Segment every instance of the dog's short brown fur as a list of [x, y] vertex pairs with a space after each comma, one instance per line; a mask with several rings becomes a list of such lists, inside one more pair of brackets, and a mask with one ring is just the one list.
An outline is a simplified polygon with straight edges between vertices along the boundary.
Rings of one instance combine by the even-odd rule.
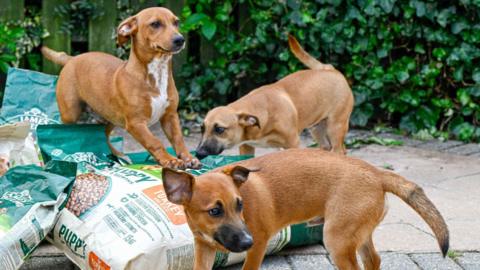
[[[131, 39], [132, 43], [130, 55], [128, 61], [123, 61], [111, 55], [99, 52], [91, 52], [72, 57], [62, 53], [56, 52], [46, 47], [41, 48], [44, 56], [56, 63], [64, 66], [60, 74], [57, 86], [57, 99], [62, 121], [66, 123], [73, 123], [77, 122], [86, 105], [105, 119], [108, 123], [107, 131], [107, 138], [115, 126], [123, 127], [141, 144], [146, 148], [161, 165], [175, 168], [192, 167], [199, 167], [199, 160], [192, 157], [184, 143], [177, 111], [178, 101], [178, 95], [172, 73], [171, 56], [184, 48], [184, 39], [178, 31], [178, 19], [169, 9], [157, 7], [143, 10], [137, 14], [123, 21], [118, 28], [118, 41], [120, 45]], [[167, 153], [160, 140], [153, 135], [148, 127], [158, 121], [161, 123], [163, 130], [177, 153], [179, 159], [173, 157]], [[110, 145], [113, 153], [117, 155], [121, 154]]]
[[248, 249], [243, 269], [253, 270], [259, 268], [263, 259], [267, 243], [272, 236], [288, 225], [307, 221], [324, 219], [324, 243], [338, 269], [360, 269], [356, 257], [356, 251], [360, 253], [365, 269], [380, 269], [380, 258], [374, 248], [372, 240], [372, 233], [386, 213], [385, 198], [386, 192], [392, 193], [401, 198], [421, 216], [435, 233], [443, 255], [447, 252], [449, 245], [449, 233], [444, 220], [434, 205], [426, 196], [421, 187], [392, 172], [380, 170], [360, 160], [316, 149], [290, 149], [233, 164], [203, 175], [195, 177], [187, 173], [164, 169], [162, 173], [164, 186], [169, 200], [174, 203], [183, 205], [188, 223], [195, 237], [195, 270], [212, 269], [216, 250], [240, 252]]
[[202, 141], [197, 149], [197, 156], [201, 157], [211, 154], [219, 154], [225, 149], [240, 145], [240, 154], [254, 154], [254, 147], [269, 147], [292, 148], [299, 147], [299, 134], [306, 128], [310, 128], [311, 134], [320, 147], [341, 153], [345, 153], [343, 141], [348, 129], [350, 115], [353, 109], [354, 99], [350, 88], [344, 76], [330, 65], [322, 64], [304, 51], [295, 38], [289, 36], [289, 42], [291, 50], [298, 59], [311, 69], [293, 73], [275, 83], [255, 89], [247, 95], [228, 105], [215, 108], [209, 111], [204, 121], [204, 128]]

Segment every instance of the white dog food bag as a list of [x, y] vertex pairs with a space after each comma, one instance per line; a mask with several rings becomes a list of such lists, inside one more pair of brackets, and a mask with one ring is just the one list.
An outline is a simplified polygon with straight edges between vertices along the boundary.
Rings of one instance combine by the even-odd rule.
[[0, 176], [6, 173], [9, 168], [20, 165], [28, 165], [32, 164], [37, 165], [42, 165], [41, 157], [39, 153], [38, 149], [30, 132], [30, 124], [25, 122], [21, 122], [14, 124], [8, 124], [0, 126]]
[[[156, 166], [142, 165], [130, 165], [126, 167], [118, 166], [99, 170], [88, 166], [78, 175], [66, 207], [61, 213], [58, 221], [49, 237], [50, 241], [61, 250], [82, 269], [93, 269], [97, 270], [112, 269], [154, 269], [161, 270], [165, 269], [178, 270], [193, 268], [193, 236], [186, 222], [186, 218], [182, 208], [168, 201], [162, 185], [160, 168]], [[267, 253], [278, 251], [290, 241], [290, 228], [286, 228], [272, 239]], [[246, 254], [224, 254], [218, 253], [215, 266], [229, 265], [243, 260]]]

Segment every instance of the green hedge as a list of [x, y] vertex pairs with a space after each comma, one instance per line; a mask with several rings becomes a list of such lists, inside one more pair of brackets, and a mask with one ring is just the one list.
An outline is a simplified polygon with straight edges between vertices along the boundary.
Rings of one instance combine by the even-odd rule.
[[203, 53], [202, 48], [191, 48], [189, 61], [184, 67], [181, 75], [184, 83], [181, 92], [183, 107], [203, 111], [232, 100], [259, 85], [272, 82], [294, 71], [304, 68], [289, 51], [287, 43], [287, 33], [293, 33], [311, 54], [325, 62], [334, 64], [350, 80], [355, 96], [355, 110], [351, 119], [351, 124], [358, 127], [388, 124], [407, 132], [445, 137], [452, 135], [463, 140], [478, 140], [480, 136], [479, 122], [480, 118], [480, 67], [479, 63], [480, 51], [480, 0], [447, 1], [393, 0], [362, 0], [272, 1], [268, 0], [236, 1], [188, 0], [190, 5], [183, 10], [183, 30], [191, 32], [190, 43], [200, 40], [205, 41], [212, 57], [206, 62], [196, 56], [195, 49]]

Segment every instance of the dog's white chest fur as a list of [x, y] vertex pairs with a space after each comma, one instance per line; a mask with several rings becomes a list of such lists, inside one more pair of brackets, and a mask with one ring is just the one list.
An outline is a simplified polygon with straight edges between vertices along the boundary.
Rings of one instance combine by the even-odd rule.
[[154, 77], [155, 88], [159, 91], [157, 96], [151, 96], [151, 105], [152, 111], [150, 119], [148, 125], [150, 126], [156, 123], [163, 115], [166, 109], [169, 105], [167, 88], [169, 76], [168, 63], [171, 57], [172, 56], [163, 56], [158, 58], [154, 58], [148, 65], [148, 73]]

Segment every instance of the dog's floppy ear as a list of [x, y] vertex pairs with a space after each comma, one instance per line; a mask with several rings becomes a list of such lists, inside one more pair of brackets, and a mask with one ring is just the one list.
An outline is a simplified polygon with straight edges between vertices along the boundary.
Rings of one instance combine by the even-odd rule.
[[192, 196], [194, 183], [195, 181], [194, 176], [185, 172], [177, 171], [172, 169], [166, 168], [162, 168], [162, 178], [163, 184], [167, 198], [171, 202], [175, 204], [183, 205], [189, 202]]
[[130, 17], [121, 22], [117, 29], [117, 44], [122, 45], [127, 42], [130, 37], [137, 32], [138, 27], [137, 24], [137, 19], [134, 15]]
[[259, 117], [249, 114], [242, 113], [238, 115], [238, 122], [241, 126], [245, 127], [254, 126], [258, 126], [259, 129], [260, 127], [260, 123], [258, 118]]
[[258, 168], [249, 168], [236, 165], [238, 166], [229, 166], [223, 169], [223, 172], [228, 175], [231, 176], [237, 186], [239, 186], [245, 182], [248, 178], [250, 172], [256, 172], [261, 170]]

